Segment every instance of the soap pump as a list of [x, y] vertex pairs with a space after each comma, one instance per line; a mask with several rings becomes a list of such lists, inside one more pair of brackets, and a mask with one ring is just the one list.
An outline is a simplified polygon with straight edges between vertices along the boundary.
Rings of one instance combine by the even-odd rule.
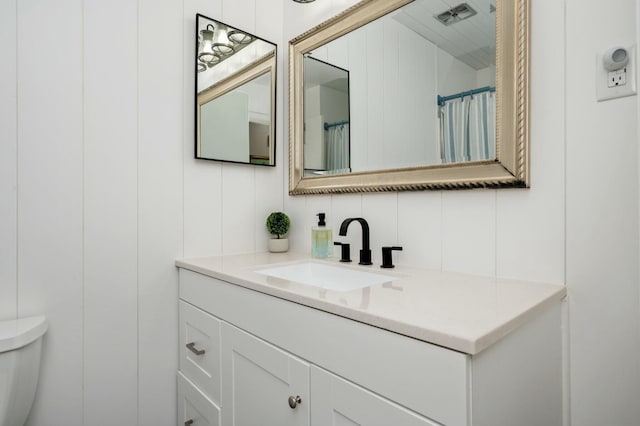
[[326, 217], [325, 213], [318, 213], [317, 215], [319, 219], [317, 226], [312, 227], [312, 256], [316, 258], [326, 258], [331, 256], [333, 249], [332, 234], [332, 230], [326, 226], [325, 217]]

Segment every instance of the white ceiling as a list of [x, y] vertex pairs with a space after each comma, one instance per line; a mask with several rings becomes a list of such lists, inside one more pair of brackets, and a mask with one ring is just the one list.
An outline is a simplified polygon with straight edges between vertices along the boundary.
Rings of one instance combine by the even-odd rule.
[[322, 85], [343, 92], [348, 93], [348, 72], [343, 69], [313, 58], [305, 58], [304, 63], [304, 77], [305, 85], [312, 87], [316, 85]]
[[[420, 35], [462, 62], [477, 70], [483, 69], [495, 64], [495, 13], [489, 11], [496, 0], [416, 0], [393, 13], [388, 16]], [[348, 91], [348, 80], [345, 70], [336, 67], [317, 60], [304, 60], [305, 83], [310, 87], [320, 84], [332, 87], [337, 90]], [[464, 2], [476, 10], [477, 14], [465, 20], [446, 26], [434, 17]]]
[[[490, 12], [490, 7], [495, 4], [495, 0], [416, 0], [393, 13], [393, 18], [474, 69], [482, 69], [495, 64], [495, 13]], [[437, 20], [435, 16], [452, 8], [462, 3], [466, 3], [476, 10], [477, 14], [465, 20], [446, 26]]]

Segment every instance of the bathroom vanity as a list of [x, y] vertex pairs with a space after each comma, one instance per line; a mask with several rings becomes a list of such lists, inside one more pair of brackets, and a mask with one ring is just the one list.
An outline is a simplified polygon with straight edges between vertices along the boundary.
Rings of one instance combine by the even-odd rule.
[[[389, 272], [376, 267], [346, 266], [334, 261], [317, 261], [296, 253], [261, 253], [244, 255], [179, 260], [180, 368], [178, 375], [178, 409], [180, 425], [410, 425], [491, 426], [562, 425], [562, 363], [561, 302], [565, 295], [564, 286], [398, 267]], [[334, 267], [347, 274], [365, 272], [388, 277], [388, 281], [350, 290], [304, 284], [304, 278], [279, 278], [266, 271], [316, 263], [330, 271]]]

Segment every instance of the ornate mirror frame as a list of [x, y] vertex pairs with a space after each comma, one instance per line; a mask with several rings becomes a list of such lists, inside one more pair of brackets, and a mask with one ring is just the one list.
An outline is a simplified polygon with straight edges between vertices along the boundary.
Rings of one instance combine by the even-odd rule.
[[493, 188], [498, 187], [529, 187], [529, 59], [529, 0], [496, 0], [496, 160], [373, 171], [316, 177], [304, 177], [303, 156], [304, 117], [303, 113], [304, 97], [303, 55], [396, 9], [414, 0], [364, 0], [289, 42], [289, 195], [441, 189]]

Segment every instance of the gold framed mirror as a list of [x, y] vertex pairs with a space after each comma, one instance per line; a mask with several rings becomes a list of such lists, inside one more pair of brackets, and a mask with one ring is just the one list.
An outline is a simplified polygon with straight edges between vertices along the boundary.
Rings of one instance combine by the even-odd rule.
[[[529, 183], [529, 67], [528, 0], [469, 0], [454, 7], [439, 0], [364, 0], [289, 42], [289, 109], [290, 153], [289, 190], [290, 195], [411, 190], [513, 187], [528, 187]], [[320, 139], [326, 144], [319, 156], [327, 156], [334, 146], [345, 147], [346, 157], [339, 166], [328, 166], [334, 159], [327, 160], [324, 166], [305, 167], [305, 164], [322, 164], [306, 145]], [[437, 75], [445, 75], [448, 80], [461, 73], [445, 66], [463, 61], [456, 69], [469, 69], [465, 75], [475, 76], [475, 82], [489, 81], [489, 85], [481, 87], [456, 86]], [[348, 111], [345, 119], [335, 118], [335, 104], [324, 105], [321, 101], [342, 88], [346, 88]], [[349, 72], [346, 84], [336, 77], [316, 76], [309, 62], [323, 62]], [[465, 33], [470, 26], [476, 28], [465, 36], [471, 43], [455, 53], [444, 44], [461, 45], [460, 40], [440, 41], [444, 34]], [[333, 126], [343, 126], [341, 137], [330, 134]], [[481, 41], [485, 35], [494, 40], [492, 47]], [[422, 80], [435, 80], [436, 84], [426, 85]], [[451, 96], [454, 87], [463, 88]], [[457, 138], [457, 130], [466, 136]]]

